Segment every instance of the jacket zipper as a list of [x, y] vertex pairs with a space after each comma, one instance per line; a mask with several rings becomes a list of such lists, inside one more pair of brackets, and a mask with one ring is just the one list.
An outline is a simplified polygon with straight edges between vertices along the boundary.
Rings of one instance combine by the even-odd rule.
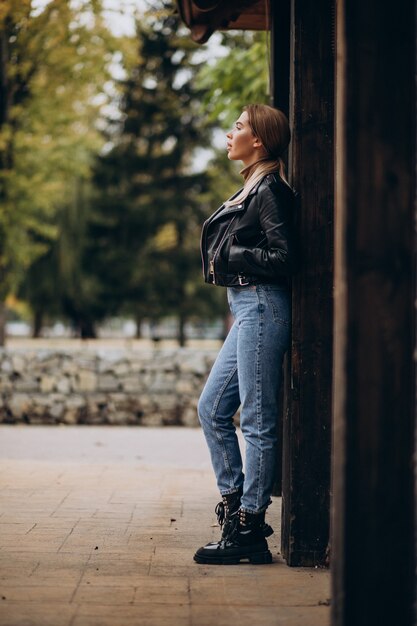
[[230, 222], [227, 228], [226, 229], [224, 234], [212, 258], [209, 263], [209, 272], [212, 276], [213, 278], [213, 282], [214, 286], [216, 284], [215, 277], [215, 268], [214, 263], [217, 255], [220, 249], [230, 230], [233, 223], [236, 218], [236, 214]]
[[211, 216], [204, 222], [200, 239], [200, 250], [202, 261], [203, 274], [204, 280], [206, 277], [206, 261], [203, 250], [205, 249], [205, 245], [204, 245], [207, 232], [209, 226], [212, 220], [217, 214], [221, 212], [224, 207], [224, 203], [216, 210], [212, 216]]
[[[211, 217], [206, 220], [203, 225], [200, 241], [200, 251], [202, 262], [203, 276], [205, 280], [206, 277], [206, 270], [207, 266], [206, 259], [204, 254], [205, 246], [205, 242], [208, 229], [212, 221], [223, 209], [225, 205], [221, 205], [215, 212]], [[234, 207], [225, 213], [233, 212], [238, 209], [240, 213], [244, 207], [243, 203], [237, 207], [238, 208]], [[209, 274], [214, 276], [214, 264], [212, 265], [210, 261], [209, 266]], [[225, 237], [233, 221], [237, 215], [232, 219], [226, 231]], [[241, 191], [242, 190], [238, 190], [231, 198], [231, 199]], [[220, 244], [217, 249], [218, 250], [220, 248]], [[223, 237], [221, 243], [223, 243]]]
[[204, 250], [205, 246], [203, 246], [205, 240], [205, 236], [207, 232], [208, 226], [208, 219], [203, 225], [200, 241], [200, 250], [202, 261], [203, 274], [204, 280], [206, 277], [206, 265], [205, 258], [203, 250]]

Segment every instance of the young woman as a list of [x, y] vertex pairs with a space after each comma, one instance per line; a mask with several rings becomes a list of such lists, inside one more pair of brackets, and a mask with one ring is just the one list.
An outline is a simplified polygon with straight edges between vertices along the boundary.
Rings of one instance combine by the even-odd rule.
[[[226, 287], [229, 305], [234, 318], [234, 323], [214, 364], [199, 401], [198, 414], [207, 442], [222, 501], [215, 507], [219, 522], [223, 529], [221, 540], [207, 544], [196, 552], [194, 560], [200, 563], [227, 564], [249, 559], [251, 563], [271, 563], [272, 557], [265, 538], [274, 532], [265, 522], [265, 511], [270, 503], [276, 459], [278, 398], [283, 358], [289, 345], [291, 310], [289, 280], [294, 264], [294, 251], [292, 230], [294, 193], [286, 180], [282, 156], [291, 141], [288, 120], [282, 112], [268, 105], [247, 105], [227, 137], [228, 159], [243, 161], [244, 187], [226, 202], [204, 223], [201, 244], [204, 277], [207, 283]], [[240, 405], [240, 424], [246, 447], [246, 458], [244, 471], [233, 418]]]

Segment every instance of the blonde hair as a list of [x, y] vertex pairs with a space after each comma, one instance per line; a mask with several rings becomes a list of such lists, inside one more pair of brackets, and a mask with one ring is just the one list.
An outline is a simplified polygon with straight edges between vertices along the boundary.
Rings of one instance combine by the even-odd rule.
[[248, 113], [248, 122], [253, 134], [260, 140], [267, 154], [256, 162], [242, 169], [240, 173], [244, 176], [245, 180], [244, 186], [240, 193], [232, 199], [225, 202], [226, 206], [232, 206], [243, 202], [256, 184], [266, 175], [272, 173], [278, 173], [281, 179], [287, 184], [289, 184], [286, 177], [284, 162], [282, 156], [289, 144], [291, 137], [288, 120], [283, 112], [270, 106], [261, 104], [250, 104], [242, 109]]

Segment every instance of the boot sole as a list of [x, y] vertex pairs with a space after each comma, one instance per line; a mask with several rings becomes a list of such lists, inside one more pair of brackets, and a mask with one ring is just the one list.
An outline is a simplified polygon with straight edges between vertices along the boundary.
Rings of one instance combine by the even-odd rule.
[[252, 564], [268, 564], [272, 563], [272, 553], [267, 549], [266, 551], [255, 553], [243, 554], [239, 556], [215, 556], [211, 557], [194, 554], [194, 561], [200, 564], [231, 565], [238, 564], [243, 561], [247, 561]]

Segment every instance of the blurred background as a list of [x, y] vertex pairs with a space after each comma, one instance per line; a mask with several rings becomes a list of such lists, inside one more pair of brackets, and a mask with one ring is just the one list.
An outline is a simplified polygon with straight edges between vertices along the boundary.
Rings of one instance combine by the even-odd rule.
[[31, 338], [39, 339], [38, 346], [68, 346], [71, 340], [128, 340], [167, 341], [184, 346], [189, 341], [219, 341], [227, 329], [225, 291], [206, 286], [202, 278], [199, 245], [202, 222], [242, 183], [236, 166], [227, 160], [224, 134], [247, 102], [268, 102], [268, 45], [266, 32], [239, 31], [215, 34], [205, 46], [195, 44], [179, 19], [175, 3], [167, 0], [20, 0], [5, 0], [0, 7], [1, 64], [0, 69], [0, 345], [11, 347], [34, 345]]

